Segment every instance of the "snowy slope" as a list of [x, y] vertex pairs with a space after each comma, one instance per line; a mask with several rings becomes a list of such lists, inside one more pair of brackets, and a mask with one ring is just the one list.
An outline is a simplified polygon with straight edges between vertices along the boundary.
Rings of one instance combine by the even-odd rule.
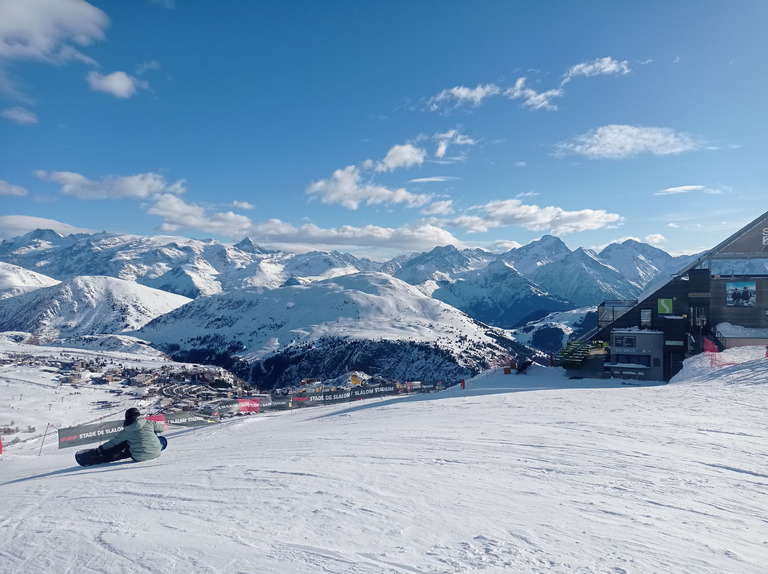
[[640, 288], [645, 288], [647, 284], [663, 270], [669, 267], [674, 258], [662, 250], [641, 242], [629, 239], [621, 243], [611, 243], [599, 252], [599, 259], [617, 270]]
[[156, 343], [189, 342], [198, 333], [214, 333], [228, 344], [235, 341], [242, 343], [249, 358], [261, 358], [286, 345], [316, 342], [323, 337], [372, 338], [391, 340], [406, 339], [428, 342], [436, 341], [450, 331], [459, 331], [471, 337], [483, 333], [485, 328], [448, 306], [425, 296], [412, 286], [382, 273], [360, 273], [300, 286], [291, 286], [270, 290], [245, 290], [199, 300], [157, 319], [143, 328], [138, 334]]
[[[201, 242], [174, 237], [158, 236], [147, 237], [113, 233], [81, 234], [62, 237], [49, 230], [36, 230], [30, 234], [11, 240], [3, 241], [0, 245], [0, 258], [5, 261], [39, 271], [61, 281], [82, 275], [102, 275], [131, 280], [141, 277], [154, 277], [160, 275], [177, 263], [184, 262], [197, 251], [202, 249]], [[44, 233], [45, 239], [37, 238]]]
[[548, 293], [524, 277], [508, 264], [498, 259], [479, 271], [466, 272], [453, 281], [437, 281], [431, 294], [433, 298], [440, 300], [461, 310], [470, 316], [488, 324], [504, 328], [514, 328], [520, 321], [533, 315], [543, 316], [554, 310], [563, 310], [571, 307], [570, 303]]
[[571, 250], [566, 246], [564, 242], [557, 237], [549, 235], [545, 235], [540, 239], [518, 248], [509, 251], [501, 256], [504, 261], [511, 264], [523, 275], [530, 278], [534, 271], [544, 265], [555, 263], [561, 260], [571, 253]]
[[60, 337], [101, 334], [113, 334], [139, 328], [154, 318], [187, 303], [191, 299], [111, 277], [78, 277], [53, 286], [41, 288], [29, 293], [0, 301], [0, 331], [24, 331], [36, 334], [41, 340], [48, 341]]
[[597, 313], [595, 307], [586, 307], [577, 309], [552, 313], [541, 319], [529, 322], [524, 326], [511, 331], [517, 341], [527, 346], [531, 346], [547, 353], [554, 353], [562, 349], [571, 338], [576, 338], [588, 332], [597, 326]]
[[359, 259], [349, 254], [334, 251], [330, 252], [311, 252], [297, 255], [285, 261], [282, 277], [285, 281], [291, 278], [299, 278], [303, 283], [354, 274], [354, 273], [380, 270], [381, 265], [365, 259]]
[[413, 285], [417, 285], [430, 280], [444, 280], [449, 279], [459, 273], [483, 268], [496, 258], [493, 254], [482, 250], [458, 250], [453, 244], [434, 248], [431, 252], [423, 253], [404, 262], [394, 275], [395, 277]]
[[[671, 385], [626, 387], [610, 381], [568, 380], [559, 369], [534, 368], [528, 376], [505, 376], [493, 370], [467, 382], [467, 387], [415, 398], [364, 401], [360, 403], [239, 419], [205, 430], [168, 432], [169, 446], [160, 459], [143, 463], [123, 462], [85, 469], [74, 465], [72, 449], [57, 450], [50, 436], [41, 450], [42, 431], [50, 417], [45, 395], [19, 400], [19, 394], [44, 393], [46, 382], [28, 372], [1, 372], [0, 402], [23, 407], [25, 421], [38, 429], [24, 444], [8, 446], [0, 457], [4, 542], [0, 551], [0, 571], [10, 574], [63, 572], [175, 574], [179, 572], [309, 574], [497, 573], [612, 574], [764, 574], [766, 550], [768, 430], [763, 406], [768, 400], [768, 364], [760, 347], [722, 354], [729, 367], [711, 368], [705, 356], [689, 362]], [[80, 420], [93, 420], [86, 395], [81, 397]]]
[[104, 275], [133, 281], [187, 296], [207, 295], [253, 286], [277, 287], [292, 277], [297, 277], [304, 282], [364, 271], [378, 270], [382, 265], [337, 252], [315, 252], [299, 255], [266, 250], [245, 239], [234, 245], [226, 245], [214, 240], [197, 240], [176, 236], [141, 236], [111, 233], [82, 234], [63, 237], [50, 230], [37, 230], [29, 234], [0, 243], [0, 260], [43, 273], [60, 280], [87, 275]]
[[60, 282], [47, 276], [4, 262], [0, 262], [0, 299], [16, 296], [44, 287], [55, 285]]
[[[629, 299], [637, 297], [643, 284], [649, 288], [668, 279], [669, 268], [677, 271], [682, 262], [648, 245], [632, 241], [607, 247], [602, 253], [617, 266], [611, 266], [591, 252], [581, 249], [571, 252], [559, 238], [549, 235], [499, 256], [479, 249], [458, 250], [453, 246], [437, 247], [429, 252], [378, 263], [336, 251], [296, 254], [266, 250], [246, 238], [234, 245], [170, 236], [141, 236], [111, 233], [79, 234], [64, 237], [50, 230], [40, 230], [0, 243], [0, 260], [62, 280], [95, 275], [114, 277], [190, 298], [229, 294], [220, 318], [203, 304], [200, 319], [171, 327], [169, 321], [182, 316], [175, 314], [164, 321], [162, 343], [168, 348], [197, 351], [196, 361], [214, 361], [229, 368], [233, 353], [261, 361], [290, 351], [291, 355], [275, 358], [270, 365], [261, 364], [268, 380], [274, 382], [277, 370], [305, 359], [319, 370], [320, 354], [339, 368], [351, 361], [363, 369], [378, 353], [390, 371], [397, 365], [404, 377], [412, 364], [419, 363], [419, 373], [426, 372], [425, 364], [434, 359], [433, 346], [453, 357], [447, 362], [480, 365], [498, 353], [497, 348], [484, 359], [477, 349], [470, 360], [459, 359], [464, 332], [456, 326], [435, 336], [422, 336], [430, 330], [422, 326], [416, 338], [408, 329], [391, 327], [421, 314], [394, 301], [373, 307], [394, 309], [400, 316], [396, 319], [386, 314], [379, 324], [371, 320], [361, 329], [368, 334], [355, 340], [368, 342], [346, 349], [348, 358], [341, 360], [342, 347], [317, 349], [310, 361], [305, 349], [296, 355], [297, 346], [350, 338], [360, 322], [347, 315], [348, 308], [325, 304], [324, 295], [303, 304], [312, 309], [323, 309], [321, 318], [294, 312], [284, 322], [268, 307], [266, 290], [304, 286], [358, 273], [385, 272], [417, 287], [423, 294], [443, 302], [481, 322], [501, 328], [510, 328], [559, 310], [597, 304], [606, 299]], [[6, 324], [8, 329], [37, 328], [59, 312], [50, 309], [45, 298], [40, 299], [41, 309], [26, 306], [22, 317]], [[250, 310], [263, 295], [254, 325], [244, 319], [233, 334], [228, 327], [240, 304]], [[62, 336], [100, 334], [86, 331], [83, 316], [64, 319]], [[93, 327], [121, 333], [122, 324], [106, 326], [97, 321]], [[380, 292], [377, 302], [388, 296], [400, 297], [400, 288]], [[385, 348], [368, 343], [377, 339], [392, 343]], [[473, 344], [478, 348], [486, 343], [475, 337]], [[286, 379], [301, 375], [293, 371], [284, 374]], [[416, 357], [412, 355], [413, 345], [420, 346]], [[467, 375], [451, 370], [451, 377]], [[157, 316], [160, 310], [146, 314], [150, 318]], [[374, 335], [380, 327], [387, 335]], [[169, 334], [179, 335], [179, 340], [171, 340]], [[150, 300], [142, 305], [153, 308]]]
[[[265, 361], [261, 368], [240, 376], [256, 383], [260, 376], [271, 382], [292, 383], [309, 376], [333, 377], [350, 370], [368, 370], [362, 366], [376, 367], [372, 373], [399, 379], [407, 369], [412, 379], [423, 376], [431, 369], [436, 379], [445, 376], [449, 367], [476, 370], [489, 361], [509, 353], [517, 345], [502, 332], [477, 322], [450, 306], [422, 294], [417, 288], [383, 273], [360, 273], [321, 281], [269, 290], [260, 289], [244, 290], [197, 300], [153, 321], [137, 332], [137, 336], [173, 353], [204, 348], [219, 352], [234, 351], [248, 362]], [[460, 379], [469, 372], [458, 370], [452, 375]], [[531, 354], [530, 350], [521, 347], [516, 351]], [[282, 356], [278, 369], [275, 356]]]
[[190, 298], [195, 298], [199, 296], [206, 296], [222, 292], [223, 288], [218, 279], [218, 271], [206, 261], [199, 257], [195, 257], [192, 262], [174, 267], [162, 275], [149, 279], [143, 279], [143, 285]]
[[541, 287], [554, 295], [568, 300], [578, 307], [597, 305], [608, 299], [633, 299], [640, 293], [641, 289], [629, 281], [617, 270], [601, 262], [593, 251], [579, 248], [558, 261], [541, 266], [532, 273], [530, 278]]

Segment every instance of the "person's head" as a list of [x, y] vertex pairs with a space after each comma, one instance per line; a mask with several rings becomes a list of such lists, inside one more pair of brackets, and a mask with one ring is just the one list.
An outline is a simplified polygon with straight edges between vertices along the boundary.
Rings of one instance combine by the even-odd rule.
[[140, 416], [140, 412], [138, 408], [132, 407], [125, 412], [125, 420], [123, 426], [127, 426], [134, 423]]

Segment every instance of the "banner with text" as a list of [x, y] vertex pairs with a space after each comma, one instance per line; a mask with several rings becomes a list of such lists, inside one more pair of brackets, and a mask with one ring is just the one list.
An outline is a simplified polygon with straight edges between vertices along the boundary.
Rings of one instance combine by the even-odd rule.
[[391, 396], [397, 394], [397, 388], [392, 383], [387, 385], [369, 386], [359, 386], [316, 393], [297, 394], [292, 396], [292, 408], [298, 408], [334, 404], [358, 400], [378, 397]]
[[[105, 442], [123, 429], [123, 421], [104, 421], [104, 422], [81, 425], [58, 429], [58, 448], [74, 447], [96, 442]], [[221, 422], [219, 417], [208, 417], [189, 412], [182, 412], [162, 415], [155, 415], [144, 417], [148, 420], [153, 420], [169, 426], [176, 426], [193, 427]]]

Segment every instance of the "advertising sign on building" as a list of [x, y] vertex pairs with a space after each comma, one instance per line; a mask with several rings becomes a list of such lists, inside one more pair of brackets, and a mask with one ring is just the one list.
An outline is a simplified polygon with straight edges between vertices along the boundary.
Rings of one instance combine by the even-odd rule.
[[754, 307], [756, 304], [756, 282], [752, 281], [726, 282], [726, 305], [729, 307]]
[[658, 314], [673, 314], [673, 299], [658, 299]]

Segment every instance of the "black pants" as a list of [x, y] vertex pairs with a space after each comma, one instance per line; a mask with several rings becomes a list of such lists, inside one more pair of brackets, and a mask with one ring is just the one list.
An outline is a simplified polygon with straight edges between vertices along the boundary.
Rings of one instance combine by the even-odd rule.
[[102, 456], [105, 462], [111, 462], [123, 459], [131, 458], [131, 452], [127, 441], [125, 441], [107, 449], [102, 448]]
[[[112, 462], [124, 459], [131, 458], [132, 454], [127, 441], [124, 441], [108, 449], [102, 449], [102, 456], [105, 462]], [[162, 446], [163, 451], [167, 445], [167, 440], [161, 436], [157, 436]]]

